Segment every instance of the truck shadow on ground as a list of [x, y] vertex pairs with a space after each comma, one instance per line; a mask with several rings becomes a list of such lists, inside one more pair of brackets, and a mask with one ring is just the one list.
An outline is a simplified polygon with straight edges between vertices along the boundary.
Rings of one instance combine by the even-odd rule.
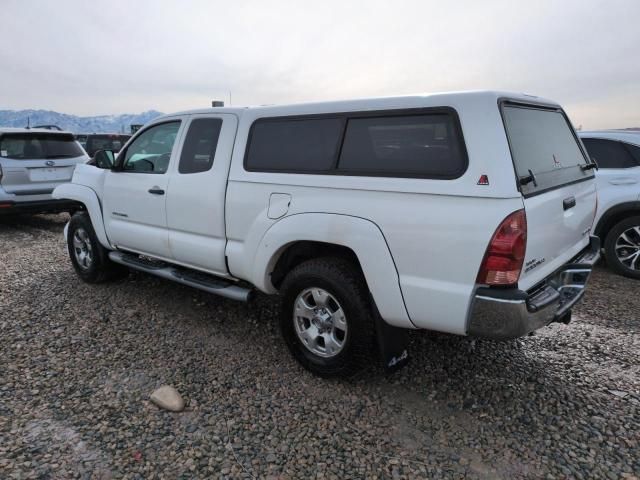
[[[508, 389], [513, 382], [539, 384], [547, 378], [553, 383], [554, 379], [549, 377], [556, 372], [565, 378], [567, 369], [572, 366], [570, 361], [561, 357], [561, 353], [567, 349], [588, 348], [588, 344], [599, 341], [586, 332], [579, 342], [573, 340], [567, 344], [566, 331], [588, 330], [591, 325], [580, 320], [568, 326], [556, 325], [548, 328], [548, 333], [508, 341], [474, 340], [465, 337], [425, 331], [411, 331], [409, 348], [411, 360], [408, 366], [393, 374], [388, 374], [375, 362], [359, 374], [345, 381], [357, 383], [383, 379], [399, 384], [423, 385], [429, 387], [443, 386], [463, 378], [469, 388], [475, 385], [486, 387], [492, 379], [500, 379], [500, 386]], [[147, 294], [159, 303], [159, 310], [166, 314], [179, 310], [182, 316], [212, 334], [222, 332], [229, 341], [245, 345], [252, 342], [263, 342], [268, 335], [274, 353], [285, 357], [287, 361], [295, 365], [280, 337], [279, 328], [279, 298], [259, 294], [251, 303], [243, 304], [198, 291], [141, 273], [134, 272], [121, 285], [128, 289], [135, 283], [135, 290], [140, 295]]]
[[[445, 402], [449, 409], [477, 411], [490, 403], [494, 409], [508, 408], [518, 399], [529, 405], [535, 400], [535, 392], [550, 392], [560, 389], [563, 395], [581, 395], [576, 391], [566, 391], [571, 389], [591, 388], [599, 381], [582, 379], [575, 385], [571, 385], [572, 360], [562, 358], [561, 352], [568, 349], [562, 328], [574, 328], [557, 325], [552, 334], [535, 336], [509, 341], [473, 340], [465, 337], [422, 331], [412, 332], [409, 347], [411, 361], [408, 366], [393, 374], [388, 374], [375, 361], [360, 373], [349, 379], [327, 381], [355, 386], [378, 385], [397, 387], [402, 391], [409, 389], [421, 397]], [[279, 334], [279, 298], [260, 295], [247, 305], [220, 298], [138, 273], [133, 273], [127, 281], [149, 287], [149, 294], [161, 302], [160, 310], [166, 313], [178, 308], [190, 323], [195, 323], [203, 334], [211, 338], [211, 355], [221, 346], [218, 338], [221, 334], [230, 345], [236, 345], [241, 349], [259, 349], [270, 358], [264, 359], [244, 358], [249, 362], [270, 365], [277, 371], [299, 370], [307, 378], [322, 381], [304, 371], [289, 354]], [[271, 347], [266, 352], [262, 348], [266, 338]]]
[[0, 215], [0, 231], [8, 231], [12, 230], [27, 231], [33, 231], [34, 235], [38, 230], [52, 231], [59, 231], [62, 235], [62, 228], [69, 218], [69, 215], [65, 213], [54, 215], [8, 215], [6, 214]]

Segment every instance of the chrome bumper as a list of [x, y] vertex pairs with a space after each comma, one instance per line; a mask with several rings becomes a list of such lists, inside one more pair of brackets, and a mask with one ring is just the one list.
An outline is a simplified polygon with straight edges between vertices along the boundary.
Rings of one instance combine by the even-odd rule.
[[469, 336], [499, 339], [507, 339], [520, 337], [553, 322], [569, 323], [571, 316], [571, 309], [582, 297], [593, 267], [600, 257], [600, 242], [598, 237], [592, 236], [589, 246], [575, 258], [528, 292], [516, 289], [499, 289], [487, 287], [478, 287], [472, 304], [468, 332]]

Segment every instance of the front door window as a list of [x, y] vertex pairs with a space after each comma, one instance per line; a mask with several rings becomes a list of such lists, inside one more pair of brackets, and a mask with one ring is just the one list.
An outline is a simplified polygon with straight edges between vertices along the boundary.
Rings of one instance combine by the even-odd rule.
[[180, 121], [171, 121], [154, 126], [141, 133], [128, 147], [124, 153], [125, 157], [122, 164], [122, 169], [127, 172], [141, 173], [164, 174], [168, 168], [172, 151], [180, 125]]

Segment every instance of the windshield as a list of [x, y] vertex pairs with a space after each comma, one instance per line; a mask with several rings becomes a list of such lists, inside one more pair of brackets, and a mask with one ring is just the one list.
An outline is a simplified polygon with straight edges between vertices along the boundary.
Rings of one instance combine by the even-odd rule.
[[0, 157], [29, 160], [30, 159], [70, 158], [83, 156], [84, 152], [71, 134], [23, 133], [16, 134], [5, 134], [0, 137]]
[[588, 162], [576, 138], [574, 131], [561, 110], [506, 104], [503, 108], [504, 121], [515, 168], [521, 184], [521, 190], [524, 195], [536, 193], [594, 176], [591, 171], [584, 171], [581, 167]]
[[85, 144], [87, 152], [90, 156], [94, 156], [98, 150], [111, 150], [117, 153], [124, 145], [131, 136], [129, 135], [89, 135], [86, 140], [86, 144]]

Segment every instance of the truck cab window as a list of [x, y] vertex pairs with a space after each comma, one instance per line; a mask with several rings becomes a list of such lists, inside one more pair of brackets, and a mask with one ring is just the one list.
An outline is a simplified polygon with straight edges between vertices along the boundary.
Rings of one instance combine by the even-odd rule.
[[190, 125], [183, 147], [179, 165], [179, 173], [184, 174], [198, 173], [210, 170], [213, 164], [219, 136], [222, 124], [222, 120], [217, 118], [202, 118], [193, 120]]

